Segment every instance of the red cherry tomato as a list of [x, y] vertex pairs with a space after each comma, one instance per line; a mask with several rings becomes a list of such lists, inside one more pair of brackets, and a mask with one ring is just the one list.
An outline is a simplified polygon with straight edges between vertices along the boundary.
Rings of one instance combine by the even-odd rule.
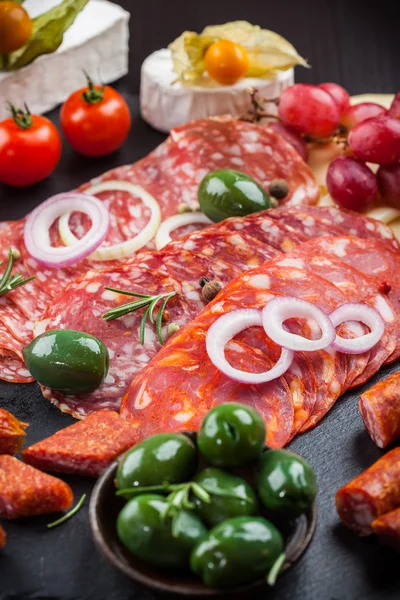
[[38, 115], [31, 115], [28, 110], [26, 112], [12, 108], [13, 117], [7, 119], [0, 123], [0, 181], [9, 185], [19, 187], [24, 187], [43, 180], [52, 173], [59, 161], [61, 154], [61, 141], [59, 133], [53, 123], [46, 118]]
[[72, 94], [66, 101], [62, 107], [60, 115], [60, 121], [63, 132], [70, 145], [78, 152], [87, 156], [103, 156], [111, 153], [118, 149], [127, 138], [131, 125], [131, 115], [127, 104], [121, 95], [111, 87], [94, 85], [90, 78], [88, 78], [88, 85]]

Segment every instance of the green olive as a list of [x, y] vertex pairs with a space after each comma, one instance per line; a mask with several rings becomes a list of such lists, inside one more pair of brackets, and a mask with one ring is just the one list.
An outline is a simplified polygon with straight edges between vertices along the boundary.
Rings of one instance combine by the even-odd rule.
[[267, 575], [273, 565], [282, 557], [283, 547], [283, 540], [281, 535], [274, 525], [262, 517], [237, 517], [226, 521], [215, 527], [200, 541], [191, 554], [191, 568], [203, 581], [206, 585], [217, 588], [234, 586], [254, 581]]
[[57, 391], [67, 394], [79, 394], [90, 393], [100, 386], [107, 374], [109, 366], [109, 355], [106, 346], [98, 339], [86, 333], [72, 330], [61, 329], [59, 330], [50, 330], [36, 337], [30, 344], [23, 348], [22, 352], [27, 367], [31, 374], [39, 383]]
[[231, 169], [218, 169], [207, 174], [201, 182], [198, 191], [198, 198], [201, 210], [213, 221], [217, 222], [230, 217], [239, 216], [243, 216], [272, 207], [270, 198], [263, 188], [254, 180], [242, 172]]
[[220, 523], [227, 519], [239, 516], [247, 516], [257, 514], [259, 506], [256, 495], [252, 487], [242, 478], [219, 469], [210, 467], [205, 469], [196, 475], [194, 481], [202, 487], [210, 496], [210, 502], [206, 502], [196, 497], [193, 498], [198, 510], [199, 515], [206, 524], [211, 527]]
[[137, 488], [184, 482], [189, 481], [195, 472], [197, 465], [197, 455], [196, 448], [192, 442], [186, 435], [161, 433], [151, 436], [135, 446], [124, 455], [118, 467], [116, 477], [116, 486], [120, 489]]
[[294, 518], [310, 509], [315, 499], [317, 492], [316, 477], [310, 465], [302, 458], [286, 450], [268, 450], [260, 458], [257, 469], [256, 481], [257, 489], [262, 502], [271, 515]]
[[208, 412], [201, 426], [198, 436], [197, 444], [201, 453], [212, 465], [223, 468], [229, 468], [242, 466], [258, 459], [264, 447], [266, 435], [266, 429], [264, 420], [258, 412], [250, 406], [234, 402], [230, 402], [216, 406]]
[[159, 567], [184, 568], [189, 566], [190, 553], [195, 545], [207, 535], [207, 530], [197, 515], [185, 510], [181, 510], [171, 517], [165, 517], [164, 513], [167, 507], [167, 503], [164, 497], [153, 494], [144, 494], [127, 502], [117, 518], [117, 530], [118, 536], [124, 545], [138, 558]]

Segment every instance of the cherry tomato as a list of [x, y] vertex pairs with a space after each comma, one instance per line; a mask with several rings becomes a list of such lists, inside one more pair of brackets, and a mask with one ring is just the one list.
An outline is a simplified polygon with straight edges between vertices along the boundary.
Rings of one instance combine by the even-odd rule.
[[206, 69], [211, 77], [219, 83], [226, 85], [232, 85], [242, 78], [248, 70], [249, 66], [249, 59], [245, 49], [231, 41], [227, 40], [221, 40], [212, 44], [207, 50], [204, 59]]
[[131, 125], [131, 117], [128, 105], [120, 94], [111, 87], [95, 85], [88, 77], [88, 85], [72, 94], [66, 101], [62, 107], [60, 115], [60, 121], [63, 132], [67, 140], [76, 151], [87, 156], [103, 156], [111, 153], [118, 149], [127, 138]]
[[61, 141], [59, 133], [53, 123], [43, 116], [32, 115], [28, 111], [17, 110], [12, 107], [12, 118], [7, 119], [0, 123], [0, 181], [9, 185], [20, 187], [28, 186], [44, 179], [52, 173], [59, 161], [61, 154]]
[[0, 54], [12, 52], [25, 45], [30, 37], [32, 32], [32, 21], [25, 9], [16, 2], [8, 1], [0, 2]]

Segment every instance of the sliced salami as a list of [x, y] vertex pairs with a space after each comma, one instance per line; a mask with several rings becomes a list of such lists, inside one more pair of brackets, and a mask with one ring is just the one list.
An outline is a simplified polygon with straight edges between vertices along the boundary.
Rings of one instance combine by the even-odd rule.
[[257, 181], [267, 190], [269, 183], [276, 178], [286, 179], [291, 190], [285, 201], [289, 204], [315, 204], [319, 197], [319, 188], [311, 171], [293, 147], [280, 136], [267, 127], [253, 124], [225, 116], [194, 121], [172, 130], [170, 138], [179, 150], [177, 162], [171, 164], [178, 181], [182, 181], [184, 174], [190, 178], [185, 183], [186, 192], [189, 197], [196, 198], [198, 185], [207, 172], [215, 169], [230, 168], [242, 171]]
[[256, 267], [260, 265], [270, 258], [279, 253], [272, 246], [261, 242], [253, 236], [247, 234], [242, 231], [232, 231], [230, 227], [222, 228], [211, 227], [211, 228], [190, 234], [182, 240], [178, 240], [171, 242], [168, 246], [168, 251], [178, 248], [185, 250], [189, 250], [197, 254], [203, 255], [211, 260], [221, 260], [225, 263], [238, 268], [242, 271]]
[[24, 344], [16, 339], [0, 321], [0, 379], [5, 381], [17, 383], [30, 383], [34, 380], [26, 368], [23, 360], [22, 351]]
[[91, 394], [75, 396], [67, 396], [44, 387], [42, 389], [44, 396], [59, 407], [64, 412], [69, 412], [77, 418], [81, 418], [97, 410], [104, 408], [115, 410], [119, 408], [121, 398], [131, 380], [149, 361], [161, 347], [156, 334], [154, 325], [146, 321], [144, 345], [140, 343], [139, 329], [144, 309], [130, 313], [124, 317], [108, 322], [100, 317], [107, 311], [121, 304], [133, 301], [131, 297], [105, 290], [106, 286], [143, 294], [154, 295], [174, 291], [179, 294], [169, 300], [165, 314], [168, 315], [168, 321], [164, 326], [163, 336], [167, 336], [167, 324], [173, 324], [179, 327], [191, 320], [200, 310], [198, 301], [185, 298], [180, 282], [164, 274], [136, 268], [133, 265], [116, 269], [100, 271], [91, 271], [71, 284], [48, 308], [42, 320], [38, 322], [34, 333], [38, 334], [46, 330], [59, 328], [85, 331], [100, 339], [108, 349], [110, 357], [110, 366], [108, 374], [103, 385]]
[[282, 252], [290, 252], [298, 244], [307, 240], [307, 236], [300, 232], [296, 232], [292, 227], [280, 223], [269, 216], [269, 210], [268, 210], [246, 216], [245, 218], [237, 217], [226, 219], [213, 227], [221, 231], [237, 232], [248, 235]]
[[[381, 243], [370, 240], [364, 240], [354, 237], [341, 237], [324, 237], [309, 241], [304, 246], [311, 253], [323, 255], [333, 255], [362, 273], [371, 276], [380, 290], [383, 283], [388, 284], [388, 292], [384, 295], [399, 316], [400, 310], [400, 254], [391, 251]], [[392, 362], [400, 356], [400, 341], [398, 337], [396, 348], [385, 362]], [[382, 303], [377, 309], [385, 311], [386, 307]], [[387, 316], [390, 320], [390, 312]]]
[[364, 357], [368, 357], [366, 366], [363, 372], [350, 381], [349, 373], [347, 385], [351, 387], [364, 383], [379, 369], [396, 348], [399, 332], [394, 308], [385, 296], [379, 293], [378, 288], [374, 280], [332, 256], [321, 256], [310, 251], [307, 244], [297, 247], [288, 257], [284, 256], [276, 261], [279, 265], [290, 266], [311, 271], [315, 274], [328, 280], [341, 290], [351, 302], [365, 302], [379, 311], [386, 324], [383, 338]]
[[[279, 258], [273, 259], [261, 267], [236, 279], [224, 289], [224, 294], [231, 296], [240, 289], [243, 293], [243, 301], [245, 306], [251, 306], [255, 296], [259, 298], [260, 309], [266, 302], [261, 294], [267, 290], [275, 293], [297, 297], [310, 301], [327, 313], [346, 302], [347, 298], [334, 285], [310, 272], [294, 267], [280, 266], [274, 262], [279, 262]], [[329, 410], [346, 387], [348, 368], [352, 377], [364, 370], [368, 358], [361, 355], [353, 355], [349, 361], [347, 356], [329, 349], [306, 353], [311, 362], [318, 385], [318, 394], [312, 412], [307, 421], [307, 429], [315, 426]], [[304, 329], [304, 324], [301, 319], [296, 323], [292, 318], [286, 324], [292, 332], [312, 338], [320, 337], [319, 330]], [[349, 332], [345, 329], [341, 332], [343, 336]]]
[[[314, 216], [327, 225], [327, 231], [331, 227], [339, 228], [343, 231], [343, 235], [354, 236], [365, 239], [374, 240], [380, 242], [390, 249], [397, 252], [400, 251], [400, 243], [395, 236], [391, 228], [377, 220], [356, 212], [336, 207], [317, 207], [309, 206], [304, 212], [310, 216]], [[334, 230], [330, 235], [335, 235]]]
[[[263, 416], [267, 425], [267, 443], [272, 447], [282, 447], [290, 437], [292, 428], [294, 411], [289, 387], [284, 379], [280, 378], [269, 383], [255, 386], [245, 385], [224, 376], [210, 361], [205, 346], [206, 329], [204, 319], [209, 323], [219, 316], [218, 311], [213, 315], [207, 311], [177, 334], [159, 354], [136, 378], [124, 398], [120, 415], [127, 420], [137, 429], [138, 440], [160, 431], [197, 430], [207, 410], [222, 402], [235, 401], [243, 402], [256, 408]], [[231, 364], [243, 370], [258, 372], [271, 368], [272, 363], [263, 353], [237, 341], [227, 344], [226, 355]], [[230, 310], [237, 307], [236, 303], [228, 302], [225, 308]], [[165, 399], [168, 395], [168, 410], [165, 410]]]

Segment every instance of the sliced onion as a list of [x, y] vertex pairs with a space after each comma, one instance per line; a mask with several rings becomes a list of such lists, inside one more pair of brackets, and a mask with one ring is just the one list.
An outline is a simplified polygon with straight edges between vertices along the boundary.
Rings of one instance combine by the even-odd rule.
[[363, 323], [369, 327], [370, 332], [357, 338], [349, 339], [336, 335], [334, 342], [332, 343], [332, 347], [339, 351], [352, 354], [358, 354], [366, 352], [376, 345], [381, 339], [385, 330], [384, 320], [376, 310], [362, 303], [347, 303], [334, 310], [329, 316], [335, 328], [342, 323], [349, 321], [355, 321]]
[[166, 219], [160, 226], [156, 235], [155, 241], [157, 250], [161, 249], [171, 241], [170, 233], [177, 228], [197, 223], [209, 225], [213, 222], [204, 214], [200, 212], [186, 212], [188, 213], [176, 214]]
[[[262, 323], [265, 331], [272, 341], [283, 347], [291, 350], [302, 351], [314, 351], [323, 349], [332, 344], [336, 335], [335, 329], [329, 317], [320, 309], [311, 303], [307, 301], [297, 298], [288, 296], [283, 296], [274, 298], [267, 303], [262, 312]], [[315, 320], [321, 329], [322, 334], [320, 338], [313, 340], [307, 338], [290, 332], [284, 329], [283, 322], [291, 318], [309, 318]]]
[[[110, 223], [109, 213], [101, 201], [90, 195], [72, 192], [55, 195], [48, 199], [31, 212], [26, 219], [24, 231], [24, 240], [28, 251], [35, 260], [49, 267], [65, 267], [76, 263], [90, 255], [103, 242], [107, 235]], [[53, 222], [67, 211], [83, 212], [88, 215], [92, 223], [90, 230], [71, 247], [52, 247], [50, 238], [49, 230]]]
[[[145, 206], [151, 209], [150, 219], [143, 229], [135, 236], [131, 239], [115, 245], [98, 249], [90, 255], [90, 259], [94, 260], [105, 261], [123, 258], [130, 256], [144, 246], [154, 237], [161, 222], [161, 212], [160, 207], [156, 199], [140, 186], [132, 183], [121, 180], [110, 180], [91, 186], [85, 190], [84, 194], [95, 195], [104, 191], [125, 191], [140, 198]], [[59, 219], [59, 232], [62, 240], [66, 246], [75, 245], [79, 240], [71, 231], [69, 225], [69, 220], [72, 212], [70, 209]]]
[[274, 366], [268, 371], [260, 373], [251, 373], [237, 369], [230, 365], [225, 356], [224, 350], [227, 342], [241, 331], [252, 326], [262, 326], [262, 316], [261, 311], [254, 309], [238, 309], [225, 314], [219, 318], [212, 324], [207, 333], [206, 340], [206, 347], [209, 358], [216, 368], [230, 378], [246, 384], [259, 384], [269, 382], [283, 375], [289, 368], [293, 360], [294, 354], [292, 351], [282, 348], [281, 356]]

